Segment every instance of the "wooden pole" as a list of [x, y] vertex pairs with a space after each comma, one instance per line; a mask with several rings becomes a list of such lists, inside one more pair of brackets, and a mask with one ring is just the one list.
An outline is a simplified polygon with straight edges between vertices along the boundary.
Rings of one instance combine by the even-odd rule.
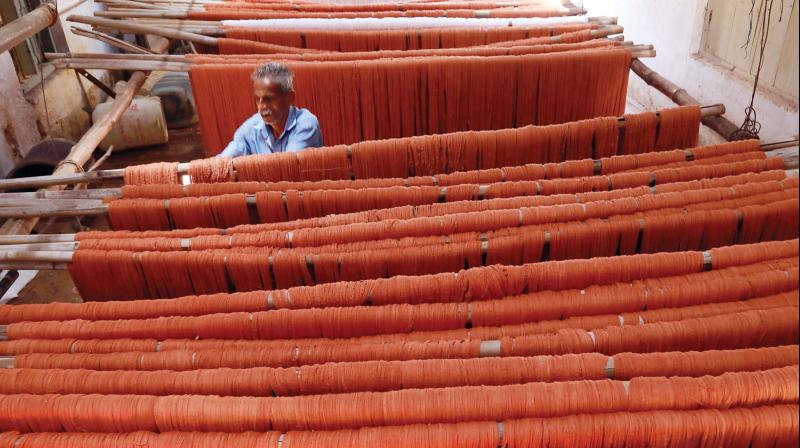
[[0, 253], [0, 262], [13, 262], [17, 261], [28, 262], [67, 263], [71, 261], [73, 256], [73, 252], [55, 251], [45, 251], [31, 252], [21, 251], [17, 252], [13, 251], [4, 251]]
[[47, 243], [71, 242], [75, 241], [74, 234], [40, 234], [36, 235], [24, 234], [14, 234], [10, 235], [0, 235], [0, 244], [8, 245], [13, 244]]
[[[78, 172], [83, 170], [83, 166], [91, 156], [95, 149], [117, 122], [130, 105], [135, 95], [143, 84], [147, 75], [140, 71], [132, 74], [125, 86], [120, 91], [106, 114], [91, 127], [73, 147], [65, 159], [59, 164], [51, 177], [74, 176]], [[27, 219], [7, 222], [3, 227], [3, 233], [30, 233], [40, 218], [36, 215], [24, 215]], [[38, 185], [29, 185], [36, 187], [55, 186], [59, 187], [65, 183], [46, 183]], [[85, 177], [86, 173], [80, 173], [79, 177]]]
[[[91, 59], [70, 58], [72, 59], [60, 59], [53, 62], [54, 67], [61, 69], [88, 69], [121, 70], [186, 72], [191, 69], [193, 63], [185, 62], [174, 62], [168, 61], [164, 62], [144, 60]], [[631, 51], [634, 58], [650, 58], [656, 56], [656, 51], [647, 49]]]
[[[108, 210], [108, 205], [97, 199], [68, 199], [64, 198], [54, 199], [32, 199], [23, 197], [7, 200], [8, 205], [0, 207], [0, 218], [52, 217], [92, 216], [105, 214]], [[791, 151], [781, 154], [774, 154], [766, 153], [771, 156], [784, 158], [784, 170], [792, 170], [798, 168], [797, 162], [798, 156], [797, 149], [792, 150], [778, 150], [782, 151]], [[246, 205], [254, 212], [257, 205], [256, 200], [256, 195], [249, 193], [246, 197]], [[163, 206], [168, 207], [168, 198]], [[439, 195], [444, 196], [446, 188]], [[285, 193], [282, 200], [286, 201]]]
[[[11, 179], [0, 179], [0, 190], [26, 189], [56, 185], [72, 184], [77, 183], [89, 183], [101, 181], [107, 179], [118, 179], [124, 177], [124, 169], [115, 169], [113, 170], [100, 170], [88, 173], [41, 176]], [[722, 114], [726, 111], [723, 104], [715, 104], [701, 107], [701, 117]], [[189, 169], [189, 163], [179, 163], [177, 170], [178, 174], [187, 174]], [[618, 124], [622, 129], [626, 126], [624, 117], [618, 117]], [[66, 191], [63, 196], [59, 195], [58, 197], [69, 197]], [[778, 149], [773, 143], [772, 149]], [[47, 197], [45, 196], [33, 196], [38, 198]], [[790, 142], [782, 142], [779, 144], [787, 144]], [[109, 192], [112, 196], [115, 192]]]
[[[184, 19], [142, 18], [135, 21], [137, 24], [161, 27], [175, 29], [202, 35], [225, 37], [225, 29], [220, 21], [207, 21]], [[615, 20], [613, 23], [597, 22], [598, 28], [591, 30], [592, 36], [597, 37], [622, 33], [622, 26], [618, 26]], [[104, 26], [96, 26], [97, 29], [112, 29]], [[607, 30], [619, 30], [615, 33], [613, 32], [609, 34]], [[559, 36], [552, 36], [553, 39]]]
[[[127, 42], [106, 34], [91, 30], [87, 30], [76, 27], [71, 27], [71, 30], [74, 34], [98, 40], [128, 53], [139, 54], [156, 54], [142, 47]], [[112, 53], [104, 53], [108, 55]], [[128, 56], [132, 56], [132, 54], [128, 54]]]
[[[49, 61], [57, 63], [68, 63], [74, 60], [111, 61], [150, 61], [163, 62], [192, 63], [192, 58], [186, 55], [170, 55], [149, 53], [133, 54], [89, 53], [51, 53], [45, 52], [44, 56]], [[654, 46], [650, 44], [635, 44], [631, 42], [621, 42], [618, 46], [635, 52], [653, 50]], [[265, 54], [243, 54], [236, 55], [237, 59], [253, 59], [254, 62], [264, 60]], [[333, 54], [343, 54], [339, 52], [323, 52], [304, 55], [302, 59]], [[477, 46], [473, 47], [465, 47], [465, 49], [474, 49], [478, 50], [501, 47]], [[598, 38], [605, 38], [610, 32], [614, 34], [615, 30], [608, 30], [597, 35]], [[265, 56], [278, 59], [287, 56], [283, 54], [273, 54]], [[219, 57], [219, 63], [226, 63], [224, 58], [219, 55], [208, 55], [208, 57]], [[553, 36], [553, 43], [560, 42], [560, 36]], [[408, 53], [413, 55], [420, 50], [409, 50]], [[610, 44], [615, 39], [608, 39]]]
[[95, 200], [94, 203], [75, 202], [63, 203], [67, 200], [30, 200], [33, 201], [46, 201], [46, 203], [40, 204], [34, 203], [25, 207], [16, 206], [0, 207], [0, 219], [17, 218], [28, 218], [59, 217], [92, 216], [101, 215], [107, 212], [108, 206]]
[[98, 199], [70, 198], [60, 198], [56, 199], [50, 198], [30, 198], [26, 196], [10, 196], [15, 193], [7, 193], [0, 202], [0, 211], [4, 211], [9, 209], [22, 208], [32, 208], [45, 206], [49, 204], [57, 204], [65, 209], [71, 209], [76, 210], [94, 206], [102, 203], [102, 200]]
[[151, 3], [147, 3], [139, 1], [131, 0], [96, 0], [111, 7], [129, 7], [141, 9], [164, 10], [168, 10], [172, 8], [163, 6], [157, 4]]
[[[654, 87], [669, 98], [675, 103], [679, 105], [696, 105], [701, 103], [684, 89], [678, 86], [651, 69], [641, 61], [637, 59], [633, 61], [631, 68], [639, 77], [649, 85]], [[710, 116], [703, 118], [702, 123], [710, 128], [727, 140], [729, 140], [732, 133], [738, 129], [736, 125], [722, 116]]]
[[780, 149], [775, 149], [766, 152], [767, 157], [778, 157], [783, 158], [784, 162], [784, 168], [787, 170], [796, 170], [800, 165], [798, 159], [798, 147], [797, 149], [798, 142], [794, 141], [792, 147], [787, 147]]
[[[126, 10], [122, 9], [118, 9], [113, 11], [98, 11], [93, 14], [99, 18], [124, 19], [154, 18], [183, 19], [189, 18], [189, 13], [195, 10], [181, 10], [175, 11], [169, 10], [157, 11], [153, 10], [133, 9]], [[488, 19], [494, 18], [503, 19], [514, 19], [514, 17], [494, 17], [491, 10], [474, 10], [471, 16], [465, 18]], [[344, 16], [337, 16], [332, 12], [325, 12], [309, 11], [303, 15], [313, 18], [341, 18]], [[578, 7], [576, 8], [567, 8], [565, 12], [561, 17], [577, 16], [586, 13], [584, 9]], [[420, 11], [401, 11], [400, 18], [410, 18], [425, 17]], [[288, 17], [284, 15], [277, 14], [276, 19], [287, 18], [300, 18], [298, 17]], [[279, 13], [291, 11], [264, 11]], [[298, 14], [304, 14], [301, 10]]]
[[79, 242], [63, 242], [61, 243], [32, 243], [0, 246], [3, 250], [14, 251], [70, 251], [77, 250], [79, 246]]
[[148, 34], [160, 36], [173, 39], [184, 40], [216, 47], [219, 39], [202, 35], [169, 28], [139, 24], [135, 22], [123, 20], [113, 20], [96, 17], [89, 17], [76, 15], [72, 15], [67, 18], [67, 21], [114, 29], [120, 31], [129, 32], [139, 34]]
[[47, 1], [29, 13], [0, 27], [0, 54], [13, 48], [38, 32], [54, 24], [58, 17], [56, 5]]
[[[165, 63], [186, 64], [193, 64], [193, 57], [185, 55], [131, 54], [82, 53], [44, 53], [46, 59], [58, 66], [64, 65], [81, 64], [88, 60], [90, 64], [99, 62], [113, 64], [111, 61], [121, 61], [125, 62], [138, 61]], [[241, 64], [238, 58], [251, 60], [255, 63], [263, 60], [265, 55], [237, 55], [237, 62], [228, 62], [223, 58], [219, 58], [219, 64]], [[652, 50], [652, 45], [629, 45], [621, 47], [636, 51], [647, 51]], [[317, 54], [303, 55], [312, 58], [316, 56], [324, 55], [328, 53], [321, 53]], [[281, 58], [281, 54], [265, 56]], [[209, 55], [208, 57], [214, 57], [218, 55]]]
[[114, 170], [100, 170], [89, 173], [72, 173], [56, 174], [45, 176], [11, 179], [0, 179], [0, 190], [17, 189], [25, 189], [46, 187], [56, 185], [62, 185], [78, 183], [85, 183], [98, 182], [107, 179], [118, 179], [123, 177], [124, 169], [116, 169]]
[[[141, 87], [147, 75], [142, 72], [134, 72], [127, 83], [118, 94], [105, 116], [93, 124], [89, 130], [71, 150], [66, 159], [56, 167], [53, 176], [58, 177], [76, 173], [83, 170], [83, 165], [91, 156], [94, 150], [130, 105], [136, 93]], [[7, 220], [0, 228], [0, 234], [4, 235], [15, 234], [29, 234], [38, 222], [38, 216], [26, 219], [17, 219]], [[166, 51], [169, 41], [164, 41], [159, 48], [152, 48], [158, 52]], [[51, 183], [51, 188], [58, 190], [63, 188], [64, 183]]]
[[121, 195], [121, 188], [97, 188], [95, 189], [88, 189], [68, 190], [54, 191], [43, 189], [38, 190], [34, 192], [26, 192], [0, 193], [0, 201], [11, 198], [44, 199], [53, 199], [57, 200], [64, 199], [96, 199], [101, 200], [107, 198], [115, 198]]

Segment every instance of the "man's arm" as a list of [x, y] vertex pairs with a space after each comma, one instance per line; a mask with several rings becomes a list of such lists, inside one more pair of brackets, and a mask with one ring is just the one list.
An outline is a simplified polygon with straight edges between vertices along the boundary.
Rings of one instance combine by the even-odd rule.
[[219, 157], [228, 157], [233, 158], [254, 153], [257, 152], [250, 148], [250, 143], [248, 142], [246, 137], [253, 133], [253, 116], [243, 123], [235, 132], [232, 140], [221, 153], [216, 156]]
[[312, 115], [305, 119], [303, 123], [299, 123], [292, 132], [287, 142], [286, 151], [292, 152], [314, 147], [322, 147], [323, 143], [321, 131], [318, 120]]
[[241, 156], [245, 154], [245, 145], [244, 141], [240, 141], [241, 139], [237, 138], [237, 135], [235, 134], [233, 139], [226, 147], [223, 151], [216, 155], [216, 157], [224, 157], [233, 158]]

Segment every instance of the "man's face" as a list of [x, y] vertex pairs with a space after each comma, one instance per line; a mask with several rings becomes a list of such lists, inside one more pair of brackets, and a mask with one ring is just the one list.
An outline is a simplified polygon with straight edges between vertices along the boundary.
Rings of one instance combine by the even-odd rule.
[[254, 95], [258, 111], [264, 121], [268, 125], [283, 125], [288, 117], [289, 107], [293, 104], [295, 97], [294, 91], [288, 92], [283, 92], [278, 84], [273, 82], [270, 79], [254, 80]]

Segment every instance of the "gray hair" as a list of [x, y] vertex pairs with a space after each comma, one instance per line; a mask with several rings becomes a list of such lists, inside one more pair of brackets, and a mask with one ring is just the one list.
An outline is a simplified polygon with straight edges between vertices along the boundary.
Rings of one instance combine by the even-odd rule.
[[264, 80], [268, 79], [272, 82], [278, 84], [284, 93], [289, 92], [293, 90], [293, 73], [286, 65], [276, 62], [271, 62], [260, 66], [255, 69], [251, 76], [252, 80]]

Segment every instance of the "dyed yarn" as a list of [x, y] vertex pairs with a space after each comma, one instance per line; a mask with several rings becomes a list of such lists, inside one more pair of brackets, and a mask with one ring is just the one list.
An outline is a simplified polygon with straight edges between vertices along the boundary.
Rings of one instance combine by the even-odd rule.
[[[513, 319], [531, 320], [544, 319], [554, 319], [563, 315], [566, 306], [580, 306], [572, 303], [573, 299], [588, 312], [609, 313], [614, 311], [613, 306], [619, 306], [621, 311], [692, 305], [717, 300], [724, 301], [728, 294], [741, 294], [752, 297], [777, 293], [796, 287], [794, 269], [798, 265], [794, 259], [780, 260], [776, 259], [745, 266], [734, 267], [677, 277], [654, 278], [635, 285], [600, 285], [587, 287], [583, 290], [565, 291], [558, 293], [562, 300], [552, 299], [548, 293], [541, 292], [528, 295], [506, 297], [509, 313], [496, 312], [495, 316], [509, 322], [516, 323]], [[89, 320], [138, 319], [166, 316], [187, 316], [220, 313], [265, 311], [270, 308], [262, 293], [255, 292], [226, 295], [219, 294], [162, 300], [150, 300], [123, 302], [89, 302], [81, 304], [53, 303], [46, 306], [37, 304], [0, 307], [0, 321], [6, 324], [27, 321], [58, 321], [78, 319]], [[497, 321], [475, 315], [471, 319], [478, 325], [494, 325]], [[664, 295], [655, 298], [648, 295], [649, 288], [664, 291]], [[690, 282], [699, 285], [688, 292], [682, 285]], [[529, 306], [541, 307], [529, 312], [522, 310]], [[467, 310], [480, 309], [480, 304], [471, 305]], [[0, 341], [0, 347], [10, 344]], [[616, 299], [624, 294], [626, 300]], [[766, 274], [769, 269], [778, 272]], [[702, 297], [695, 296], [701, 290]], [[671, 295], [671, 291], [677, 291], [675, 296]]]
[[[3, 431], [62, 431], [130, 432], [139, 430], [158, 431], [225, 431], [230, 432], [311, 429], [353, 429], [361, 427], [426, 423], [445, 423], [531, 417], [555, 417], [575, 414], [623, 411], [726, 409], [732, 406], [748, 407], [770, 405], [793, 404], [798, 400], [798, 367], [794, 366], [758, 372], [727, 373], [717, 377], [687, 378], [635, 378], [627, 388], [619, 381], [597, 380], [498, 386], [474, 386], [440, 389], [414, 389], [375, 393], [356, 393], [307, 397], [249, 397], [113, 395], [100, 396], [82, 395], [8, 395], [0, 397], [0, 409], [39, 409], [43, 416], [11, 412], [0, 424]], [[98, 409], [108, 409], [101, 421], [97, 417]]]
[[[527, 358], [521, 357], [482, 359], [450, 359], [395, 361], [372, 361], [301, 366], [297, 368], [204, 369], [184, 372], [162, 371], [105, 371], [54, 369], [11, 369], [0, 371], [0, 390], [5, 394], [32, 393], [39, 394], [85, 394], [89, 393], [158, 395], [285, 396], [368, 391], [383, 391], [419, 388], [517, 384], [540, 382], [605, 379], [609, 371], [605, 368], [610, 364], [614, 366], [613, 378], [628, 379], [644, 376], [699, 376], [772, 369], [798, 364], [797, 345], [751, 349], [633, 354], [627, 353], [609, 356], [594, 353]], [[327, 378], [339, 378], [332, 384]]]
[[235, 179], [233, 160], [229, 158], [211, 158], [207, 159], [194, 160], [189, 165], [189, 176], [193, 179], [203, 179], [207, 182], [213, 182], [213, 183], [234, 181]]
[[[321, 123], [324, 140], [330, 145], [355, 143], [359, 141], [472, 130], [512, 128], [533, 124], [554, 124], [600, 116], [612, 116], [622, 114], [631, 55], [626, 49], [603, 49], [533, 55], [449, 58], [445, 57], [392, 59], [348, 62], [323, 62], [311, 63], [287, 61], [295, 74], [298, 106], [314, 111]], [[190, 72], [193, 90], [197, 92], [212, 92], [207, 96], [198, 94], [196, 101], [205, 147], [209, 156], [220, 152], [243, 120], [254, 113], [252, 99], [246, 91], [232, 88], [247, 82], [253, 65], [232, 65], [194, 64]], [[316, 95], [316, 91], [337, 92], [350, 98], [348, 102], [331, 101], [331, 95]], [[493, 68], [505, 72], [503, 83], [488, 83]], [[525, 79], [515, 83], [510, 74], [525, 73]], [[596, 100], [577, 103], [563, 100], [571, 97]], [[428, 103], [420, 103], [419, 96], [428, 95]], [[499, 105], [493, 108], [482, 107], [488, 102]], [[340, 116], [351, 117], [342, 123]], [[325, 123], [339, 123], [331, 127]]]
[[159, 162], [145, 165], [137, 165], [126, 167], [124, 173], [124, 181], [126, 185], [141, 185], [159, 183], [175, 184], [179, 182], [177, 171], [178, 163]]
[[144, 445], [155, 448], [172, 447], [181, 444], [196, 446], [227, 446], [248, 447], [277, 446], [279, 441], [286, 447], [327, 446], [375, 447], [389, 440], [403, 440], [416, 447], [471, 446], [482, 448], [495, 448], [500, 438], [500, 424], [503, 429], [503, 441], [509, 446], [528, 446], [541, 443], [541, 439], [571, 442], [581, 446], [611, 447], [620, 445], [641, 446], [653, 446], [667, 439], [681, 446], [690, 446], [701, 440], [712, 440], [716, 446], [793, 446], [797, 444], [798, 408], [795, 404], [770, 406], [718, 410], [623, 412], [600, 414], [583, 414], [553, 418], [526, 419], [483, 422], [375, 427], [355, 430], [321, 431], [293, 431], [280, 435], [276, 432], [258, 433], [169, 432], [163, 433], [141, 432], [121, 434], [85, 433], [36, 433], [22, 434], [10, 432], [0, 434], [0, 440], [26, 448], [63, 448], [79, 446], [113, 447], [123, 445]]
[[[526, 164], [559, 163], [583, 157], [604, 158], [600, 161], [603, 174], [680, 161], [673, 155], [644, 154], [655, 149], [655, 140], [632, 148], [619, 147], [620, 129], [615, 118], [601, 118], [545, 127], [527, 126], [496, 131], [460, 132], [446, 134], [360, 142], [349, 146], [331, 146], [317, 150], [311, 149], [299, 152], [239, 157], [234, 161], [238, 181], [280, 182], [285, 181], [350, 181], [352, 175], [361, 182], [383, 178], [398, 178], [397, 185], [431, 185], [431, 175], [441, 181], [448, 177], [442, 174], [501, 168], [507, 175], [497, 180], [521, 179], [540, 168], [521, 166]], [[666, 123], [635, 119], [641, 115], [628, 115], [623, 133], [646, 132], [654, 134], [658, 128], [661, 133], [671, 135], [676, 148], [691, 148], [689, 153], [697, 159], [712, 157], [712, 154], [727, 154], [760, 151], [757, 141], [736, 142], [692, 148], [697, 136], [689, 134], [683, 141], [678, 136], [686, 134], [674, 127], [674, 120]], [[177, 183], [177, 172], [161, 174], [160, 165], [155, 165], [149, 175], [152, 183]], [[194, 169], [193, 182], [212, 182], [211, 177], [202, 175], [206, 170]], [[570, 177], [560, 174], [561, 169], [547, 170], [546, 177]], [[638, 157], [610, 157], [619, 153], [642, 155]], [[139, 171], [147, 170], [149, 165], [129, 168]], [[219, 168], [225, 176], [232, 176], [227, 168]], [[227, 164], [223, 160], [203, 163]], [[447, 184], [464, 183], [450, 180]], [[384, 186], [368, 183], [363, 186]], [[693, 126], [699, 126], [699, 118]]]

